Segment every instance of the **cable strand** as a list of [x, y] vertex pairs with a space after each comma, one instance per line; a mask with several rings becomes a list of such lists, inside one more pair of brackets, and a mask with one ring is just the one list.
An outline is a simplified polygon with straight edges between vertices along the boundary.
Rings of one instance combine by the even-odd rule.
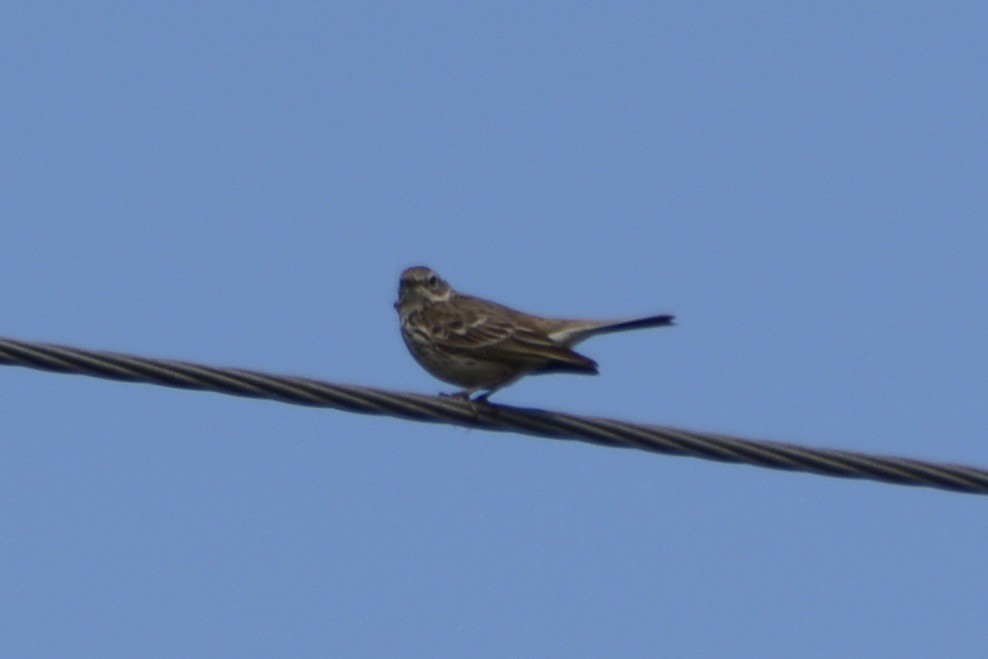
[[862, 479], [894, 484], [929, 487], [974, 494], [988, 494], [988, 471], [972, 467], [939, 464], [924, 461], [737, 438], [730, 436], [486, 403], [330, 383], [307, 378], [280, 376], [240, 369], [215, 367], [180, 361], [155, 359], [48, 344], [0, 338], [0, 364], [203, 391], [309, 406], [326, 407], [349, 412], [390, 416], [413, 421], [450, 424], [475, 429], [520, 433], [538, 437], [580, 441], [609, 447], [632, 448], [644, 451], [835, 477]]

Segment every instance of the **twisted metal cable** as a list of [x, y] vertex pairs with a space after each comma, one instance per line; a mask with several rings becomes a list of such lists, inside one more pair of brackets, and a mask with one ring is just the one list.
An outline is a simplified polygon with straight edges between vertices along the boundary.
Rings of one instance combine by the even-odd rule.
[[332, 384], [307, 378], [278, 376], [246, 370], [214, 367], [178, 361], [155, 359], [0, 338], [0, 363], [57, 372], [72, 373], [117, 380], [215, 392], [367, 414], [386, 415], [416, 421], [452, 424], [476, 429], [517, 432], [542, 437], [583, 441], [613, 447], [634, 448], [657, 453], [686, 456], [837, 477], [865, 479], [895, 484], [931, 487], [967, 493], [988, 494], [988, 470], [835, 450], [806, 448], [788, 444], [748, 440], [727, 436], [537, 410], [353, 386]]

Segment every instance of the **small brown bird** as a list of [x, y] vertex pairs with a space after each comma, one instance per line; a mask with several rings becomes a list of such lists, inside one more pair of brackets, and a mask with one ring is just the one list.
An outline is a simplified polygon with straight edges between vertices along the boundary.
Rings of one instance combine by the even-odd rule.
[[484, 401], [493, 393], [527, 375], [553, 373], [598, 374], [598, 363], [570, 349], [576, 344], [594, 335], [643, 328], [673, 325], [674, 315], [658, 315], [619, 321], [570, 320], [534, 316], [485, 300], [457, 293], [450, 285], [429, 268], [418, 266], [406, 269], [400, 277], [398, 301], [394, 305], [399, 314], [402, 337], [410, 353], [425, 370], [439, 379], [464, 388], [455, 396], [467, 398], [477, 391], [484, 392], [473, 400]]

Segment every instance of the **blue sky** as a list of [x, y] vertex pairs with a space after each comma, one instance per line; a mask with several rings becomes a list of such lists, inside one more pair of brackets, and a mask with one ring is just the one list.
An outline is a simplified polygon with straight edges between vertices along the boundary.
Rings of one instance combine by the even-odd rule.
[[[806, 444], [988, 467], [988, 186], [988, 10], [976, 3], [841, 3], [835, 6], [723, 3], [348, 4], [22, 5], [7, 8], [1, 25], [0, 182], [1, 335], [427, 393], [449, 389], [417, 368], [400, 341], [392, 301], [404, 266], [429, 264], [459, 289], [538, 313], [596, 317], [674, 311], [677, 328], [595, 338], [581, 350], [601, 363], [600, 377], [533, 377], [497, 394], [494, 401]], [[985, 498], [720, 464], [2, 367], [0, 378], [0, 653], [6, 656], [953, 656], [984, 651], [984, 594], [988, 588]]]

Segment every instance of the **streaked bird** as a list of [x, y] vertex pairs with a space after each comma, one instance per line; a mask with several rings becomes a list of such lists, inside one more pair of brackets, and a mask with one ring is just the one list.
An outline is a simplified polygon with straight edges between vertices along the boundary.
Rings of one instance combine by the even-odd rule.
[[656, 315], [632, 319], [603, 321], [548, 318], [527, 314], [490, 301], [458, 293], [448, 283], [427, 267], [417, 266], [406, 269], [400, 277], [398, 301], [394, 305], [399, 315], [402, 337], [410, 353], [423, 368], [438, 379], [463, 388], [456, 396], [468, 398], [475, 393], [483, 392], [473, 400], [484, 401], [493, 393], [528, 375], [554, 373], [598, 374], [598, 363], [572, 350], [573, 346], [595, 335], [629, 330], [673, 325], [673, 315]]

